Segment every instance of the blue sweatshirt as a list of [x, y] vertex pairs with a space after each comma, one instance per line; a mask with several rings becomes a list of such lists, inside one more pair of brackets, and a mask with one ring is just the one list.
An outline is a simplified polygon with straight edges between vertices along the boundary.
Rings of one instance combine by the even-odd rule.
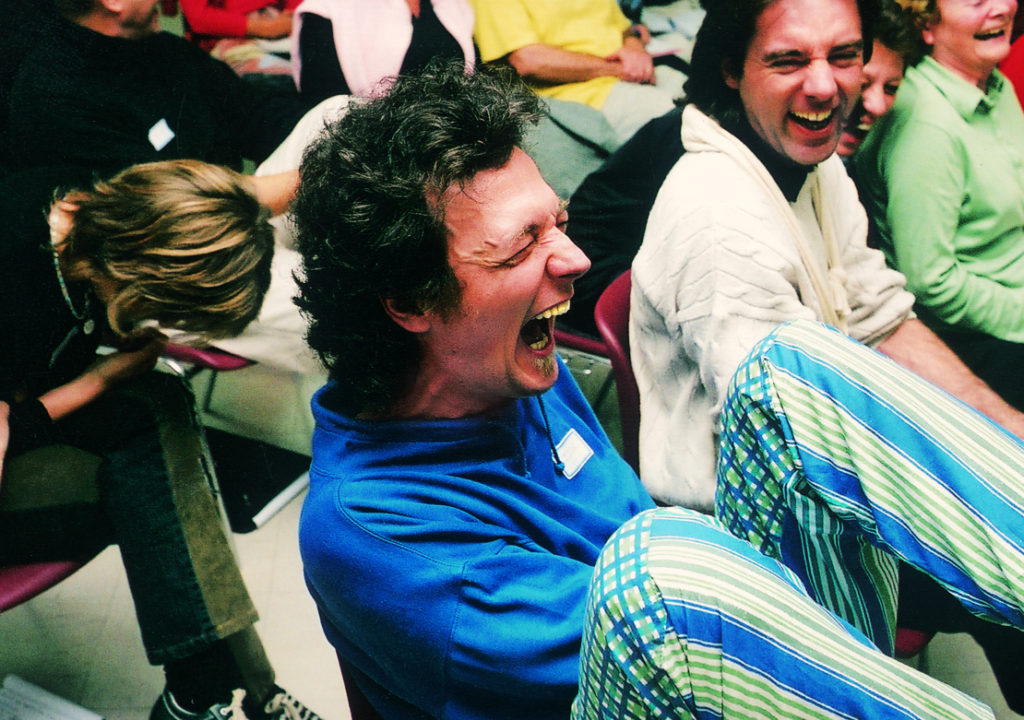
[[308, 585], [317, 603], [328, 638], [351, 667], [370, 700], [386, 718], [568, 718], [578, 679], [578, 659], [588, 585], [600, 548], [618, 526], [653, 503], [636, 476], [613, 448], [564, 364], [556, 385], [542, 397], [553, 437], [567, 469], [557, 474], [538, 398], [522, 398], [499, 412], [451, 421], [360, 421], [327, 408], [330, 383], [312, 401], [316, 421], [310, 489], [300, 522], [300, 544]]

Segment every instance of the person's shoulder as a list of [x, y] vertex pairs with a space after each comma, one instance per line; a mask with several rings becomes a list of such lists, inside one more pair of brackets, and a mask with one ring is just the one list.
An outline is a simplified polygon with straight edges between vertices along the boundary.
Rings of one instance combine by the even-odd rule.
[[948, 132], [955, 132], [954, 128], [963, 124], [963, 119], [953, 102], [948, 98], [933, 77], [935, 71], [930, 69], [929, 58], [908, 69], [891, 110], [882, 120], [891, 132], [916, 132], [912, 128], [933, 128]]
[[[161, 31], [138, 41], [147, 54], [154, 56], [166, 58], [173, 61], [183, 61], [191, 64], [210, 65], [215, 65], [221, 62], [211, 56], [196, 44], [167, 31]], [[164, 68], [169, 72], [175, 68]]]
[[668, 212], [674, 217], [699, 216], [718, 224], [727, 223], [741, 218], [752, 213], [759, 217], [764, 214], [766, 198], [762, 185], [747, 171], [726, 154], [714, 152], [687, 152], [682, 155], [669, 172], [656, 198], [650, 222], [654, 222], [655, 214]]

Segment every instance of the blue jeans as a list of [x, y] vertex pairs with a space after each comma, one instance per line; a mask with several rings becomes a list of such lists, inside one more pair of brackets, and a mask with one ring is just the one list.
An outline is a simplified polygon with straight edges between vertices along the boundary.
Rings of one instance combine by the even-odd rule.
[[148, 658], [154, 665], [185, 658], [221, 639], [227, 639], [258, 698], [273, 682], [273, 672], [252, 626], [258, 618], [233, 555], [219, 509], [216, 482], [191, 392], [178, 378], [155, 371], [115, 389], [58, 423], [61, 445], [43, 447], [7, 460], [0, 502], [0, 564], [78, 558], [114, 542], [119, 544]]

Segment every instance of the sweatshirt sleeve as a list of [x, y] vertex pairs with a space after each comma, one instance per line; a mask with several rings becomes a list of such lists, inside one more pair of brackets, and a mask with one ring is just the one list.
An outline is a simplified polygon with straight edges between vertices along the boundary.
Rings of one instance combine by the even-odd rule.
[[786, 237], [771, 237], [776, 230], [767, 225], [765, 208], [752, 198], [750, 202], [687, 203], [685, 209], [664, 200], [686, 190], [672, 185], [662, 190], [649, 223], [643, 247], [633, 268], [649, 302], [656, 307], [673, 339], [672, 344], [695, 364], [716, 416], [734, 371], [752, 347], [780, 323], [797, 319], [815, 319], [814, 312], [802, 302], [795, 280], [799, 260]]
[[833, 206], [834, 227], [840, 247], [841, 265], [845, 272], [847, 297], [851, 310], [848, 320], [848, 332], [851, 337], [870, 346], [876, 346], [913, 315], [914, 296], [905, 289], [906, 282], [903, 274], [887, 266], [882, 251], [867, 247], [867, 215], [859, 200], [857, 190], [837, 156], [821, 168], [826, 186], [833, 189], [830, 193]]
[[474, 36], [483, 62], [493, 62], [525, 46], [538, 43], [542, 41], [524, 3], [520, 0], [473, 0], [475, 19]]
[[[502, 708], [518, 717], [564, 719], [577, 689], [579, 651], [587, 590], [593, 566], [546, 550], [514, 544], [507, 531], [466, 519], [467, 526], [448, 526], [443, 536], [449, 547], [443, 558], [376, 533], [347, 534], [353, 526], [323, 519], [337, 514], [313, 491], [304, 508], [301, 539], [307, 583], [318, 604], [329, 638], [368, 678], [431, 717], [494, 719], [494, 708]], [[423, 535], [430, 542], [433, 534], [428, 528]]]

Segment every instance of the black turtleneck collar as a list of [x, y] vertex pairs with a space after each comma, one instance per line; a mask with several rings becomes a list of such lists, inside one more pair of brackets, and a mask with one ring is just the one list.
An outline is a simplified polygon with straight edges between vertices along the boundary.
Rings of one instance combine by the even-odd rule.
[[62, 18], [55, 24], [56, 41], [60, 42], [61, 38], [76, 50], [80, 58], [88, 63], [121, 68], [127, 70], [135, 63], [140, 62], [145, 56], [148, 40], [159, 33], [143, 38], [126, 38], [109, 36], [80, 25], [70, 20]]
[[780, 155], [755, 132], [744, 115], [734, 128], [725, 128], [743, 142], [766, 168], [789, 203], [795, 202], [808, 175], [816, 166], [802, 165]]

